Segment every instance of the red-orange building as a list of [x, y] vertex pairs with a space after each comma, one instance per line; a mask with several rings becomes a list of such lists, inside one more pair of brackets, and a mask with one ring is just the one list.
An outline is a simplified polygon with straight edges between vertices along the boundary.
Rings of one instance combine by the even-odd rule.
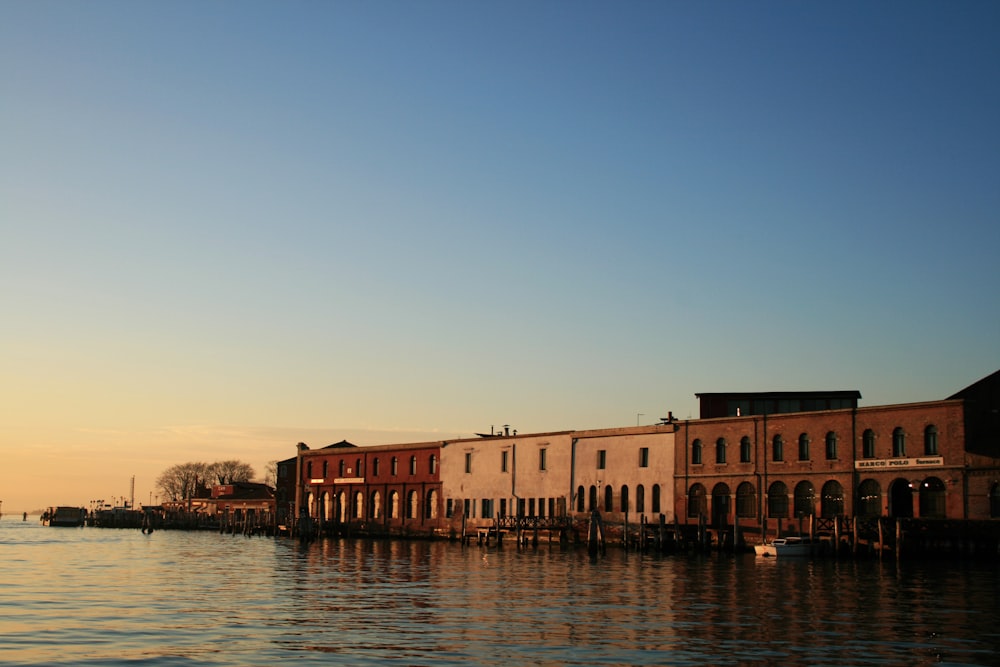
[[371, 532], [430, 534], [441, 527], [442, 501], [440, 474], [441, 442], [359, 447], [346, 441], [342, 441], [314, 451], [301, 442], [298, 447], [297, 463], [297, 514], [307, 514], [318, 522], [322, 529], [348, 529]]

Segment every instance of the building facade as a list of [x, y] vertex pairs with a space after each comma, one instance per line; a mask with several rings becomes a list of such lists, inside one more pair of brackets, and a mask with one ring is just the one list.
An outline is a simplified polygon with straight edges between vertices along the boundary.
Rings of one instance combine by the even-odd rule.
[[998, 516], [990, 500], [997, 495], [998, 457], [970, 451], [966, 430], [967, 402], [960, 398], [920, 403], [775, 414], [755, 414], [682, 422], [678, 431], [674, 500], [680, 523], [703, 523], [721, 531], [735, 525], [752, 530], [767, 524], [772, 531], [800, 528], [804, 520], [860, 517], [983, 519]]
[[314, 451], [301, 442], [298, 447], [297, 466], [297, 516], [306, 515], [317, 521], [321, 529], [360, 530], [371, 532], [404, 533], [433, 533], [439, 528], [443, 504], [440, 477], [441, 442], [362, 447], [343, 441]]

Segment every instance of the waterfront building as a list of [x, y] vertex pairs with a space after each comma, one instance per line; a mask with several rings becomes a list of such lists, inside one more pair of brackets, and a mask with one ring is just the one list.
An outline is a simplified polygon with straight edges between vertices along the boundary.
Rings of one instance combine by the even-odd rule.
[[[678, 429], [674, 501], [680, 523], [705, 524], [721, 532], [737, 525], [752, 531], [769, 521], [770, 530], [801, 530], [805, 521], [829, 522], [840, 517], [862, 517], [979, 519], [997, 517], [1000, 470], [996, 420], [998, 372], [946, 400], [857, 408], [858, 392], [780, 392], [696, 395], [711, 403], [710, 418], [681, 422]], [[824, 400], [831, 408], [798, 412], [782, 411], [778, 406], [819, 407]]]
[[467, 527], [489, 526], [499, 517], [566, 517], [568, 508], [567, 496], [570, 489], [572, 455], [570, 431], [520, 435], [506, 428], [504, 433], [446, 442], [442, 449], [442, 485], [445, 498], [445, 513], [451, 531], [460, 532], [464, 521]]
[[672, 521], [673, 449], [675, 424], [672, 420], [658, 425], [578, 431], [565, 431], [536, 434], [519, 434], [507, 431], [478, 438], [445, 442], [442, 451], [442, 483], [450, 529], [458, 533], [464, 520], [466, 529], [490, 526], [497, 518], [566, 518], [570, 520], [588, 520], [592, 510], [599, 510], [608, 522], [636, 524], [643, 520], [656, 523], [662, 513], [666, 521]]
[[574, 462], [573, 475], [575, 512], [579, 515], [598, 509], [609, 521], [637, 523], [643, 520], [652, 523], [658, 522], [661, 514], [668, 523], [673, 521], [674, 513], [672, 495], [676, 422], [670, 419], [656, 425], [574, 432]]
[[321, 529], [355, 530], [376, 533], [432, 533], [438, 527], [442, 506], [440, 474], [441, 442], [420, 443], [359, 447], [346, 440], [313, 451], [303, 443], [298, 444], [297, 466], [296, 516], [307, 515], [317, 521]]

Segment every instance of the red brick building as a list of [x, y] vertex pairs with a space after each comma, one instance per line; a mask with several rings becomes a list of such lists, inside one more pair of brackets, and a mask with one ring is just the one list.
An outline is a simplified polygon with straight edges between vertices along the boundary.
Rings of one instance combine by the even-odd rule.
[[[931, 402], [859, 408], [849, 402], [858, 392], [808, 392], [798, 397], [793, 394], [698, 394], [712, 401], [711, 415], [726, 409], [727, 416], [681, 422], [676, 435], [675, 462], [675, 506], [679, 523], [705, 523], [719, 530], [737, 525], [756, 531], [767, 519], [769, 531], [796, 525], [809, 518], [860, 517], [988, 518], [1000, 516], [1000, 443], [996, 421], [999, 372], [947, 400]], [[747, 405], [801, 406], [818, 399], [847, 401], [847, 408], [771, 413]]]
[[297, 465], [296, 515], [306, 513], [318, 522], [322, 530], [352, 530], [376, 533], [430, 533], [440, 528], [443, 515], [440, 473], [441, 442], [364, 447], [360, 448], [345, 440], [313, 451], [302, 443], [298, 445]]

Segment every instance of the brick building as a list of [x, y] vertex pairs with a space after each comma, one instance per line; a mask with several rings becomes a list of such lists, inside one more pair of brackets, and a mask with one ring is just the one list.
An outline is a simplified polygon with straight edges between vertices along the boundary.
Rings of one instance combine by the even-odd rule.
[[435, 531], [439, 528], [442, 506], [440, 471], [441, 442], [360, 447], [346, 441], [342, 441], [314, 451], [303, 443], [299, 443], [296, 461], [296, 515], [306, 513], [326, 529], [355, 529], [369, 532], [414, 533]]
[[[997, 389], [999, 372], [948, 399], [939, 401], [857, 408], [858, 392], [830, 392], [738, 394], [698, 394], [699, 398], [711, 397], [711, 413], [734, 415], [680, 422], [675, 449], [675, 506], [680, 523], [703, 522], [719, 530], [736, 525], [755, 530], [767, 520], [770, 530], [791, 527], [807, 518], [861, 517], [986, 518], [999, 516], [1000, 442], [997, 438]], [[817, 399], [847, 401], [847, 407], [809, 411], [772, 413], [751, 406], [817, 406]]]

